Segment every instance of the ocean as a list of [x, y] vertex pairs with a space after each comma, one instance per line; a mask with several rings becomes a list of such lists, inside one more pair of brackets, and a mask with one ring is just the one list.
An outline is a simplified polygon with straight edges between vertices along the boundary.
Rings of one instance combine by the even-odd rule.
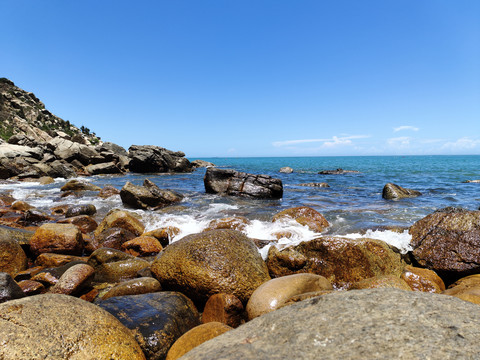
[[[323, 234], [354, 238], [367, 237], [383, 240], [397, 247], [403, 252], [410, 250], [410, 236], [407, 230], [413, 223], [438, 209], [451, 206], [474, 210], [480, 209], [480, 183], [465, 183], [466, 180], [480, 179], [480, 156], [360, 156], [338, 157], [268, 157], [246, 158], [201, 158], [220, 167], [256, 174], [263, 174], [282, 179], [285, 194], [281, 200], [257, 200], [206, 194], [203, 182], [204, 168], [185, 174], [130, 174], [119, 176], [95, 176], [83, 179], [99, 186], [112, 185], [119, 189], [128, 181], [140, 186], [147, 177], [161, 188], [175, 190], [186, 196], [181, 203], [158, 211], [133, 210], [142, 218], [147, 230], [168, 226], [177, 226], [181, 232], [171, 240], [175, 241], [189, 234], [199, 232], [206, 228], [211, 220], [232, 216], [246, 216], [251, 222], [244, 231], [250, 237], [263, 240], [273, 240], [280, 247], [310, 240], [321, 235], [295, 222], [271, 223], [272, 216], [282, 210], [298, 206], [309, 206], [323, 214], [331, 225]], [[66, 179], [56, 179], [54, 184], [42, 185], [35, 183], [0, 183], [0, 192], [9, 192], [14, 197], [47, 212], [54, 206], [66, 204], [93, 204], [98, 208], [95, 218], [98, 222], [111, 208], [123, 208], [120, 197], [116, 196], [105, 200], [97, 197], [95, 192], [86, 193], [80, 198], [62, 198], [60, 188], [65, 183]], [[382, 199], [382, 188], [389, 182], [422, 192], [422, 196], [394, 201]], [[342, 175], [319, 175], [318, 171], [338, 169], [359, 171]], [[325, 188], [301, 186], [300, 184], [325, 181], [331, 187]], [[289, 238], [275, 239], [273, 233], [286, 230], [293, 235]], [[286, 166], [293, 168], [294, 172], [290, 174], [279, 173], [279, 169]]]

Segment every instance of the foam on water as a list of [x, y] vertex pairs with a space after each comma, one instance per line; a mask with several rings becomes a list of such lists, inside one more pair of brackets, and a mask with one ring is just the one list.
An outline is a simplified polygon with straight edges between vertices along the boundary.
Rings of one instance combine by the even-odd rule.
[[386, 230], [382, 231], [378, 230], [367, 230], [365, 234], [353, 233], [342, 236], [344, 237], [354, 239], [368, 238], [381, 240], [399, 249], [402, 254], [406, 253], [413, 250], [410, 243], [411, 241], [411, 236], [408, 232], [408, 230], [399, 233], [394, 231]]

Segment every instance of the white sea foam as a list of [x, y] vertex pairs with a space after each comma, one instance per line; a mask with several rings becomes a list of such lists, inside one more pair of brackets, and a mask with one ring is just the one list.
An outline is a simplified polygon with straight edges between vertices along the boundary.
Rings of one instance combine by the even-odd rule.
[[408, 232], [408, 229], [400, 233], [398, 232], [387, 230], [382, 231], [380, 230], [367, 230], [365, 234], [353, 233], [342, 236], [344, 237], [352, 239], [368, 238], [381, 240], [399, 249], [402, 254], [406, 253], [413, 250], [410, 243], [411, 241], [411, 236]]

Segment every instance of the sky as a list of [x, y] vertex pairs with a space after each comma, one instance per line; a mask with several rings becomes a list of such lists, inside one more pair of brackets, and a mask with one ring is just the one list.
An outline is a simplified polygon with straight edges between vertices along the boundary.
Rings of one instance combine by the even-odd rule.
[[189, 157], [394, 155], [480, 154], [480, 1], [476, 0], [240, 0], [73, 1], [57, 0], [0, 0], [3, 33], [1, 37], [0, 77], [6, 77], [25, 90], [35, 93], [52, 113], [78, 126], [85, 126], [102, 138], [127, 148], [131, 145], [156, 145], [176, 151], [181, 150]]

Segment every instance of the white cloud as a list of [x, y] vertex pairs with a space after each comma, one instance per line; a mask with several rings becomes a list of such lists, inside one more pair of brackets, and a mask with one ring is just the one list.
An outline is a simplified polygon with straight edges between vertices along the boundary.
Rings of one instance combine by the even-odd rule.
[[442, 149], [457, 150], [467, 150], [474, 149], [478, 147], [480, 147], [480, 139], [474, 139], [467, 137], [462, 137], [464, 138], [460, 138], [453, 142], [449, 142], [445, 143], [442, 147]]
[[405, 130], [418, 131], [419, 131], [419, 128], [413, 126], [403, 125], [404, 126], [400, 126], [393, 129], [395, 133], [396, 132]]
[[412, 139], [409, 137], [397, 137], [395, 138], [391, 138], [387, 140], [388, 145], [394, 147], [406, 147], [410, 146]]
[[328, 139], [302, 139], [294, 140], [276, 141], [271, 144], [276, 147], [280, 147], [301, 144], [308, 143], [323, 142], [322, 147], [331, 147], [343, 145], [351, 145], [354, 143], [350, 140], [356, 139], [367, 138], [371, 136], [365, 135], [353, 135], [349, 136], [342, 136], [340, 137], [334, 136]]

